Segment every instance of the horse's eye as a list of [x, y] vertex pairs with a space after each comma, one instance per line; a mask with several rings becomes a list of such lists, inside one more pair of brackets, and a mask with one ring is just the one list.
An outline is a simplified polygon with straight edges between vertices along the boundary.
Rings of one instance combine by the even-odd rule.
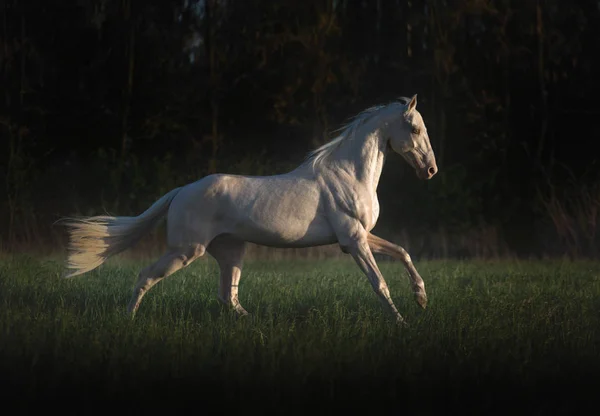
[[413, 127], [412, 129], [412, 133], [416, 135], [419, 135], [420, 133], [420, 129], [416, 127]]

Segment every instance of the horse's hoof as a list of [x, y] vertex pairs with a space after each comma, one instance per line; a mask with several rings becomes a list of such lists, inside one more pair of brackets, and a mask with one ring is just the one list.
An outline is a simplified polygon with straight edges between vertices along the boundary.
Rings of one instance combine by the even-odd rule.
[[416, 292], [415, 295], [415, 299], [417, 303], [422, 309], [426, 309], [427, 305], [427, 295], [424, 293], [420, 292]]
[[409, 326], [409, 325], [403, 318], [399, 317], [398, 317], [396, 321], [396, 323], [399, 327], [404, 328], [408, 328]]
[[236, 319], [236, 320], [245, 317], [251, 317], [251, 313], [250, 315], [244, 308], [235, 308], [234, 311]]

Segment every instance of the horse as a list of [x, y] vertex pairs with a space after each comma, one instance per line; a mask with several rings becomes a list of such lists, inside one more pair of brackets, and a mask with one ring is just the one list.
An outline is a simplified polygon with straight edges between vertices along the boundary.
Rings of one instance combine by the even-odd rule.
[[425, 310], [427, 302], [425, 285], [405, 249], [371, 233], [378, 219], [380, 209], [376, 191], [387, 154], [391, 150], [401, 155], [415, 171], [418, 179], [431, 179], [437, 172], [436, 160], [422, 116], [417, 110], [417, 95], [411, 98], [401, 97], [396, 101], [364, 110], [339, 129], [337, 137], [309, 153], [301, 164], [287, 173], [268, 176], [247, 176], [219, 173], [206, 176], [195, 182], [174, 189], [164, 195], [138, 216], [98, 216], [62, 219], [69, 232], [68, 255], [65, 278], [73, 277], [97, 268], [110, 257], [134, 245], [166, 216], [167, 220], [167, 250], [158, 260], [141, 271], [127, 310], [133, 318], [144, 295], [158, 282], [190, 264], [207, 252], [217, 261], [220, 271], [219, 300], [241, 316], [249, 313], [239, 304], [238, 291], [246, 243], [282, 248], [294, 248], [338, 244], [342, 252], [350, 255], [368, 279], [377, 296], [399, 324], [407, 324], [393, 303], [388, 287], [373, 255], [382, 254], [400, 260], [408, 274], [416, 302]]

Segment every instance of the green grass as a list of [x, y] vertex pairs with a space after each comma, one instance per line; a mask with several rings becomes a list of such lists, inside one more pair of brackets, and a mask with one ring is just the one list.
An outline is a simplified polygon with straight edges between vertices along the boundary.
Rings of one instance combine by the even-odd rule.
[[307, 406], [355, 409], [359, 402], [380, 406], [397, 413], [430, 414], [436, 409], [475, 409], [488, 415], [512, 405], [529, 414], [571, 413], [584, 402], [595, 400], [597, 377], [600, 373], [600, 264], [593, 262], [459, 262], [455, 261], [421, 262], [416, 265], [425, 281], [429, 299], [428, 309], [421, 313], [414, 300], [401, 264], [379, 261], [396, 305], [411, 326], [405, 329], [395, 326], [370, 288], [366, 278], [352, 261], [319, 261], [249, 262], [245, 267], [240, 287], [240, 302], [253, 316], [237, 319], [217, 302], [218, 272], [213, 260], [200, 261], [161, 282], [145, 297], [134, 321], [124, 313], [142, 262], [113, 261], [85, 275], [69, 279], [60, 278], [61, 264], [53, 259], [38, 259], [22, 255], [0, 260], [0, 377], [5, 386], [0, 393], [26, 410], [33, 402], [59, 403], [65, 412], [75, 399], [84, 401], [79, 411], [92, 413], [120, 399], [136, 407], [159, 408], [164, 403], [176, 406], [192, 404], [201, 410], [213, 403], [228, 411], [262, 401], [266, 408], [286, 408], [286, 414]]

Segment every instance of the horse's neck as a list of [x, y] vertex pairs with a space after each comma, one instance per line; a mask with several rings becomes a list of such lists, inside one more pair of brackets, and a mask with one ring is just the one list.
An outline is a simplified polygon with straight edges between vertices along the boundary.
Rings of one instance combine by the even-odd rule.
[[351, 174], [362, 184], [373, 193], [375, 193], [378, 185], [385, 160], [386, 154], [386, 144], [382, 137], [378, 129], [364, 129], [368, 131], [363, 132], [359, 129], [354, 137], [341, 145], [332, 155], [333, 164], [334, 168], [342, 169]]

